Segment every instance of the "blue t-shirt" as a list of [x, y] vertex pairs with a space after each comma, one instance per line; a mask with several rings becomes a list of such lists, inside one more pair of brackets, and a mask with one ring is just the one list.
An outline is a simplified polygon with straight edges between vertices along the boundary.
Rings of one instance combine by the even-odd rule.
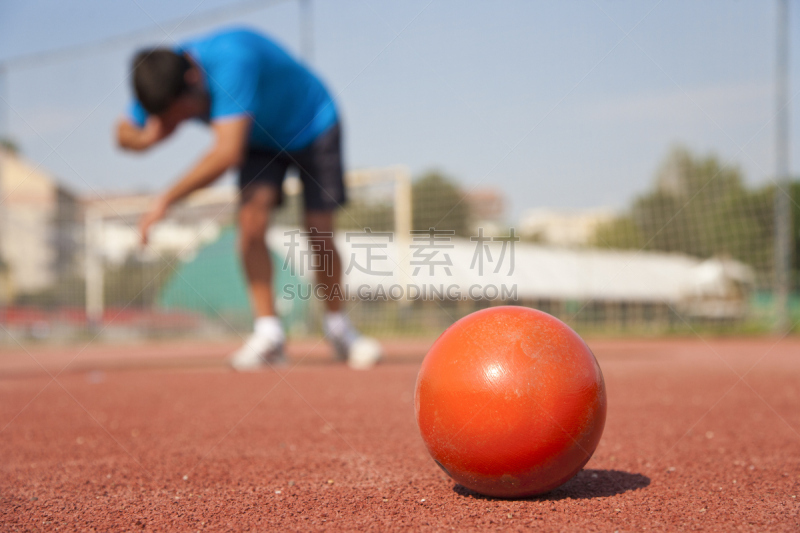
[[[337, 122], [337, 113], [332, 98], [320, 80], [275, 43], [264, 36], [248, 29], [227, 29], [182, 43], [176, 50], [186, 52], [201, 68], [210, 98], [210, 120], [212, 121], [249, 114], [253, 120], [249, 142], [252, 147], [274, 149], [298, 150], [307, 146]], [[138, 126], [143, 126], [148, 115], [135, 98], [130, 110], [130, 117]]]

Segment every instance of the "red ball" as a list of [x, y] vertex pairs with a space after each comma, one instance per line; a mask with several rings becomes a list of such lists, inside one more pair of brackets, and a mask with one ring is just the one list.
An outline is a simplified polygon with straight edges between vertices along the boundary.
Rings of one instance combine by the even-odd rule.
[[481, 494], [497, 497], [526, 497], [550, 491], [572, 478], [589, 460], [600, 440], [606, 417], [606, 391], [601, 371], [593, 354], [581, 338], [563, 322], [545, 313], [528, 308], [506, 306], [477, 311], [456, 322], [438, 338], [423, 361], [416, 383], [415, 400], [416, 419], [423, 439], [432, 457], [446, 473], [458, 483]]

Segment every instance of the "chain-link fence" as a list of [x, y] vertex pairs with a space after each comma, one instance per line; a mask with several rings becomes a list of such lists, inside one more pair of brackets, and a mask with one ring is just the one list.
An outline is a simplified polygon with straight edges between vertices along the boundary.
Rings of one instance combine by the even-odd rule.
[[[471, 189], [444, 175], [431, 172], [412, 181], [403, 167], [350, 172], [347, 179], [349, 201], [336, 215], [335, 244], [342, 261], [343, 278], [339, 296], [347, 300], [346, 310], [358, 327], [378, 336], [432, 336], [463, 315], [482, 307], [505, 304], [529, 305], [560, 317], [582, 332], [621, 334], [685, 332], [702, 327], [728, 332], [769, 331], [775, 320], [775, 195], [785, 193], [773, 185], [748, 186], [737, 169], [710, 157], [698, 157], [685, 150], [673, 151], [658, 171], [651, 190], [641, 193], [625, 210], [574, 213], [535, 211], [508, 225], [502, 195], [491, 189]], [[190, 335], [216, 337], [245, 333], [252, 325], [251, 305], [236, 246], [237, 191], [233, 188], [211, 188], [195, 194], [153, 229], [148, 247], [141, 247], [137, 221], [152, 203], [152, 196], [136, 195], [78, 199], [41, 180], [8, 185], [2, 211], [2, 324], [5, 338], [60, 340], [98, 335], [107, 340]], [[303, 222], [301, 182], [291, 176], [284, 184], [285, 202], [274, 215], [267, 239], [273, 260], [276, 307], [293, 335], [319, 335], [323, 304], [316, 289], [314, 235]], [[791, 316], [800, 320], [798, 297], [798, 221], [800, 217], [800, 183], [786, 191], [791, 198], [793, 246]], [[5, 176], [16, 162], [11, 154], [4, 154]]]

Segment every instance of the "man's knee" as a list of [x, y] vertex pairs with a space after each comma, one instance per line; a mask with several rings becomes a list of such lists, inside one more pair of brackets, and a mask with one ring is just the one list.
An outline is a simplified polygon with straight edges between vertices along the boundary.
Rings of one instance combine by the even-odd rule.
[[305, 215], [305, 220], [306, 226], [309, 231], [317, 231], [323, 234], [327, 234], [332, 233], [334, 224], [334, 211], [307, 211]]
[[253, 249], [265, 247], [266, 245], [266, 236], [267, 224], [258, 223], [257, 221], [249, 220], [245, 220], [240, 223], [240, 234], [239, 239], [240, 249], [245, 252]]
[[242, 194], [242, 201], [239, 212], [240, 246], [244, 252], [255, 248], [262, 248], [266, 246], [265, 241], [267, 228], [272, 210], [277, 202], [277, 196], [271, 188], [262, 186], [251, 189], [246, 189]]

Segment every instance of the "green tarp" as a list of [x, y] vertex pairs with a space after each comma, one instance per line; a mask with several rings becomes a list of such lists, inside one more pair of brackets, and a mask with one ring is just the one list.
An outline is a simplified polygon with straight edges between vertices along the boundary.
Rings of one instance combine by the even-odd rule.
[[[188, 311], [202, 314], [212, 319], [225, 321], [238, 328], [247, 328], [252, 318], [250, 303], [243, 271], [236, 247], [236, 228], [230, 227], [223, 230], [217, 240], [201, 248], [194, 258], [179, 265], [160, 291], [158, 304], [162, 309]], [[289, 301], [280, 299], [285, 285], [297, 285], [300, 281], [287, 270], [282, 269], [284, 259], [272, 250], [274, 285], [278, 296], [277, 307], [288, 329], [307, 321], [309, 302], [296, 299]]]

